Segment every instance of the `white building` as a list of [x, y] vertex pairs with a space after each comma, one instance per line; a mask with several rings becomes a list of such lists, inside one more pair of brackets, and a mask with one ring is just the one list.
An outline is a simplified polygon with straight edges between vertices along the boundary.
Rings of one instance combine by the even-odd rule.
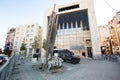
[[[33, 49], [32, 48], [32, 44], [34, 43], [35, 39], [36, 36], [39, 43], [41, 46], [42, 36], [41, 38], [42, 32], [42, 30], [39, 24], [35, 23], [37, 24], [33, 24], [22, 26], [23, 25], [16, 27], [15, 37], [14, 44], [14, 49], [16, 52], [20, 52], [20, 48], [22, 43], [25, 43], [26, 45], [27, 50], [27, 54], [31, 54]], [[40, 45], [39, 47], [40, 50]]]
[[[58, 20], [58, 31], [57, 35], [56, 42], [55, 46], [58, 48], [62, 48], [66, 49], [66, 48], [71, 50], [80, 55], [82, 55], [83, 52], [85, 52], [84, 56], [85, 55], [87, 57], [95, 57], [101, 54], [100, 47], [100, 41], [98, 29], [96, 22], [96, 20], [94, 8], [93, 0], [78, 0], [80, 1], [69, 3], [64, 5], [60, 5], [55, 7], [55, 10], [59, 17]], [[50, 8], [46, 9], [44, 17], [44, 26], [43, 30], [44, 34], [41, 36], [43, 36], [43, 40], [46, 39], [46, 32], [45, 34], [47, 28], [48, 20], [49, 22], [49, 17], [52, 12], [53, 8]]]
[[15, 32], [15, 28], [11, 28], [7, 33], [6, 42], [4, 43], [10, 43], [8, 42], [13, 43], [14, 42]]
[[109, 30], [107, 26], [101, 25], [102, 26], [98, 26], [99, 30], [100, 38], [100, 46], [105, 46], [105, 42], [106, 40], [109, 36], [110, 35]]
[[[11, 28], [7, 33], [7, 35], [5, 43], [5, 50], [7, 51], [8, 50], [12, 50], [13, 48], [15, 35], [15, 28]], [[7, 54], [6, 52], [5, 54]]]

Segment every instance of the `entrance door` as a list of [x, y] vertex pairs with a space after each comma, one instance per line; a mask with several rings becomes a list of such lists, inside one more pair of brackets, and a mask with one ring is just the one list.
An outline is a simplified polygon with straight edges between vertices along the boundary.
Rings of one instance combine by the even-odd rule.
[[93, 58], [92, 51], [92, 47], [87, 47], [88, 57]]

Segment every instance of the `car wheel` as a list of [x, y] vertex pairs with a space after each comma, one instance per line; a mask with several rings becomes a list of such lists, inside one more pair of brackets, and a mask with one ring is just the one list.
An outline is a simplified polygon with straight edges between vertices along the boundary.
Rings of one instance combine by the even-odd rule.
[[65, 61], [67, 60], [63, 59], [64, 62], [67, 62]]
[[71, 62], [73, 64], [77, 64], [79, 62], [75, 59], [72, 59]]

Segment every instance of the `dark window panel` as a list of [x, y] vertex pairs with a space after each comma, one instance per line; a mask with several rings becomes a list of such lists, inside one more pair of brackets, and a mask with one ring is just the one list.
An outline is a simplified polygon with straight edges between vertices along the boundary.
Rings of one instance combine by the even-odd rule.
[[67, 29], [67, 25], [68, 24], [64, 23], [64, 29]]
[[[81, 26], [80, 26], [80, 21], [82, 21], [83, 22], [83, 28], [84, 30], [89, 30], [89, 22], [88, 22], [88, 12], [87, 12], [87, 9], [84, 10], [76, 11], [76, 12], [70, 12], [71, 13], [59, 14], [59, 18], [58, 18], [58, 24], [60, 24], [60, 29], [64, 29], [62, 28], [62, 25], [64, 23], [64, 27], [66, 29], [67, 28], [67, 23], [68, 23], [68, 29], [70, 29], [71, 28], [71, 22], [75, 22], [73, 23], [74, 26], [73, 27], [75, 28], [76, 26], [75, 24], [76, 24], [77, 21], [77, 25], [79, 29]], [[76, 21], [76, 22], [75, 21]]]
[[74, 20], [73, 24], [73, 28], [76, 28], [76, 25]]
[[60, 29], [63, 29], [62, 24], [60, 24]]
[[68, 25], [68, 29], [71, 29], [71, 23], [69, 21]]
[[77, 5], [67, 6], [69, 7], [60, 8], [58, 11], [60, 12], [73, 9], [79, 8], [79, 4], [75, 4]]

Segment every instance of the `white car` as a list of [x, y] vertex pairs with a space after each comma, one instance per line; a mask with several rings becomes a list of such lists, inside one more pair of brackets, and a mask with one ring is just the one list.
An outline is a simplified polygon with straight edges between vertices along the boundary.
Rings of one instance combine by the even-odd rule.
[[3, 54], [0, 54], [0, 65], [1, 65], [8, 60], [8, 56]]
[[5, 58], [6, 61], [8, 61], [9, 57], [8, 59], [8, 55], [2, 54], [0, 54], [0, 56]]

